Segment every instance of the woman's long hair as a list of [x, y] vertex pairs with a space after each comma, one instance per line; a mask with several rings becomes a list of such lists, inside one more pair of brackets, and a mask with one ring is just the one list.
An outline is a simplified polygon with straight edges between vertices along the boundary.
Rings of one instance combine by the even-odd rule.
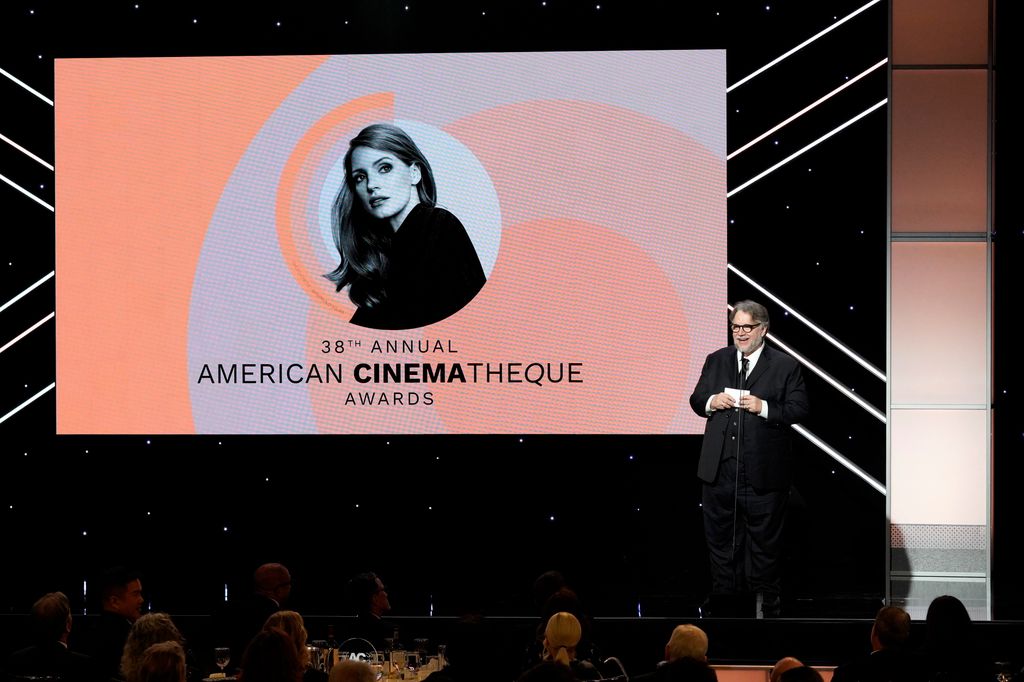
[[295, 646], [296, 652], [303, 666], [308, 666], [310, 659], [310, 653], [306, 646], [308, 634], [302, 617], [298, 612], [287, 610], [276, 612], [270, 615], [264, 625], [263, 630], [274, 628], [280, 629], [288, 635]]
[[341, 260], [340, 266], [324, 276], [334, 283], [338, 292], [348, 284], [350, 300], [358, 306], [372, 307], [387, 299], [388, 253], [393, 231], [388, 222], [370, 217], [358, 202], [352, 177], [352, 153], [356, 147], [368, 147], [393, 154], [405, 164], [419, 166], [422, 178], [417, 186], [420, 202], [431, 206], [436, 204], [436, 188], [430, 164], [412, 139], [399, 127], [389, 124], [374, 124], [365, 128], [351, 141], [344, 159], [345, 179], [334, 201], [332, 212], [332, 235]]

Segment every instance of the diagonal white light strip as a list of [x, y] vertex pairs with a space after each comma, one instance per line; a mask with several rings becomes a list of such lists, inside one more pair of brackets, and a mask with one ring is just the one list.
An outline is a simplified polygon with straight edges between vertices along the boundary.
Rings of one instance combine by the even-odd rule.
[[799, 150], [783, 160], [737, 187], [727, 192], [727, 197], [730, 197], [753, 183], [806, 152], [843, 130], [887, 103], [888, 99], [886, 98], [841, 125], [820, 138]]
[[53, 101], [14, 76], [0, 67], [0, 75], [5, 76], [31, 93], [41, 99], [52, 107], [54, 103]]
[[884, 485], [875, 479], [859, 467], [805, 428], [798, 424], [794, 424], [791, 428], [822, 450], [836, 461], [863, 480], [880, 493], [886, 495], [886, 489]]
[[54, 317], [55, 313], [51, 312], [48, 316], [36, 323], [0, 348], [0, 353], [2, 353], [17, 342]]
[[736, 150], [727, 155], [727, 160], [731, 159], [806, 113], [879, 68], [887, 63], [889, 59], [885, 58], [858, 75], [806, 107], [800, 111]]
[[8, 184], [51, 211], [52, 212], [54, 211], [54, 207], [45, 202], [7, 178], [4, 175], [0, 174], [0, 180]]
[[54, 276], [54, 270], [49, 273], [14, 297], [2, 306], [0, 306], [0, 312], [1, 312], [41, 285]]
[[733, 84], [726, 89], [727, 93], [762, 73], [793, 54], [871, 7], [882, 0], [872, 0], [866, 4], [805, 41], [774, 60]]
[[845, 395], [883, 423], [887, 421], [885, 415], [872, 405], [844, 386], [824, 371], [799, 354], [773, 334], [770, 333], [766, 335], [776, 344], [785, 350], [802, 364], [806, 366], [832, 386]]
[[0, 139], [6, 142], [53, 172], [54, 166], [13, 141], [2, 134], [0, 134]]
[[24, 408], [55, 387], [55, 382], [54, 382], [9, 412], [2, 417], [0, 417], [0, 425], [12, 416]]
[[823, 330], [816, 326], [808, 319], [731, 264], [727, 264], [727, 268], [739, 276], [757, 289], [813, 330], [838, 349], [885, 383], [886, 375]]

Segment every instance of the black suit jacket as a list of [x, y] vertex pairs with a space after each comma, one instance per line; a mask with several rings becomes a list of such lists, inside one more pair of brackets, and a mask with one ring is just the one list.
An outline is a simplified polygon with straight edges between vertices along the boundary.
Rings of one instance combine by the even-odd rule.
[[49, 643], [31, 646], [11, 654], [7, 662], [7, 673], [12, 676], [58, 676], [68, 682], [96, 682], [107, 678], [100, 674], [89, 657], [70, 651], [59, 642], [54, 641]]
[[[765, 345], [756, 365], [746, 382], [746, 388], [752, 394], [768, 402], [768, 419], [745, 412], [743, 421], [742, 456], [749, 481], [755, 488], [784, 489], [790, 485], [792, 476], [792, 436], [790, 426], [805, 419], [809, 410], [807, 394], [799, 364], [790, 356]], [[714, 482], [723, 453], [730, 424], [737, 416], [736, 409], [713, 411], [708, 418], [705, 409], [709, 398], [728, 387], [737, 389], [739, 368], [736, 347], [730, 346], [710, 354], [706, 359], [699, 381], [690, 399], [692, 409], [707, 420], [698, 467], [698, 477], [709, 484]]]

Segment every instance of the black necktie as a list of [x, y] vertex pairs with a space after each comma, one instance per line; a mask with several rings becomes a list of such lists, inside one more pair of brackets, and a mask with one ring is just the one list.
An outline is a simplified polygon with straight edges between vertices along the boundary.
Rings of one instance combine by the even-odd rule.
[[747, 376], [749, 361], [745, 356], [742, 360], [741, 374], [740, 377], [741, 386], [745, 386], [745, 383]]

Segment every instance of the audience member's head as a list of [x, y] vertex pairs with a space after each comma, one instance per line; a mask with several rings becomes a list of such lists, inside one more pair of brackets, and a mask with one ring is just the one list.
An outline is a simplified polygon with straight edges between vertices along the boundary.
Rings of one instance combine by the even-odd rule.
[[280, 606], [286, 602], [291, 592], [291, 576], [289, 570], [281, 563], [267, 563], [258, 567], [254, 573], [254, 588], [256, 593], [273, 600]]
[[493, 653], [493, 643], [485, 632], [484, 622], [478, 617], [465, 617], [454, 623], [448, 637], [446, 656], [449, 665], [464, 675], [475, 673], [485, 669]]
[[655, 676], [656, 682], [717, 682], [717, 674], [706, 661], [690, 657], [682, 657], [666, 663], [658, 667]]
[[901, 608], [893, 606], [887, 606], [880, 609], [876, 617], [871, 633], [872, 650], [893, 649], [900, 649], [905, 647], [910, 635], [911, 620], [909, 614]]
[[935, 651], [951, 651], [960, 649], [970, 644], [971, 632], [971, 620], [966, 608], [960, 600], [953, 596], [946, 595], [935, 598], [929, 606], [926, 617], [926, 628], [927, 646]]
[[350, 579], [346, 587], [346, 597], [358, 614], [365, 615], [371, 615], [379, 618], [389, 611], [391, 607], [386, 589], [381, 579], [375, 574], [371, 572], [359, 574]]
[[793, 657], [784, 657], [775, 663], [770, 673], [770, 682], [778, 682], [783, 674], [789, 670], [792, 669], [803, 666], [803, 663], [799, 660]]
[[683, 658], [690, 658], [700, 661], [707, 661], [708, 638], [704, 631], [694, 625], [684, 624], [678, 626], [674, 629], [668, 642], [665, 647], [665, 661], [672, 661]]
[[534, 605], [539, 613], [542, 611], [549, 597], [561, 588], [567, 586], [564, 576], [558, 570], [551, 570], [543, 573], [535, 579], [532, 588], [532, 593]]
[[44, 595], [33, 604], [31, 615], [33, 633], [40, 643], [50, 643], [56, 641], [66, 642], [71, 629], [71, 613], [69, 599], [61, 592], [54, 592]]
[[104, 611], [120, 615], [133, 622], [141, 616], [141, 610], [144, 604], [141, 581], [138, 572], [122, 567], [115, 567], [104, 572], [99, 578], [99, 590], [101, 597], [101, 606]]
[[530, 668], [526, 671], [518, 678], [517, 682], [576, 682], [577, 678], [570, 667], [553, 661], [544, 661]]
[[354, 660], [342, 660], [333, 666], [331, 669], [328, 682], [376, 682], [376, 674], [372, 667], [366, 662]]
[[780, 675], [779, 682], [823, 682], [823, 678], [820, 673], [813, 668], [806, 666], [800, 666], [789, 669]]
[[133, 624], [124, 647], [120, 665], [123, 678], [129, 682], [138, 682], [138, 672], [147, 649], [152, 645], [165, 642], [175, 642], [181, 645], [184, 641], [180, 632], [167, 613], [149, 613], [142, 616]]
[[184, 650], [178, 642], [168, 641], [151, 645], [145, 650], [136, 675], [137, 682], [186, 682], [186, 662]]
[[310, 658], [310, 653], [306, 646], [308, 634], [302, 616], [294, 611], [284, 610], [272, 614], [265, 623], [263, 629], [277, 628], [287, 634], [295, 647], [297, 656], [304, 666], [308, 665]]
[[246, 649], [241, 661], [240, 679], [244, 682], [300, 682], [304, 669], [296, 653], [294, 645], [288, 634], [277, 628], [269, 628], [257, 633]]
[[577, 594], [571, 588], [563, 586], [551, 593], [544, 603], [542, 610], [542, 614], [545, 619], [549, 619], [553, 614], [561, 612], [567, 612], [577, 616], [578, 619], [583, 617], [582, 608], [582, 604]]
[[556, 662], [568, 665], [575, 657], [576, 649], [582, 634], [581, 622], [572, 614], [567, 612], [558, 612], [550, 617], [545, 628], [544, 646], [548, 657]]

